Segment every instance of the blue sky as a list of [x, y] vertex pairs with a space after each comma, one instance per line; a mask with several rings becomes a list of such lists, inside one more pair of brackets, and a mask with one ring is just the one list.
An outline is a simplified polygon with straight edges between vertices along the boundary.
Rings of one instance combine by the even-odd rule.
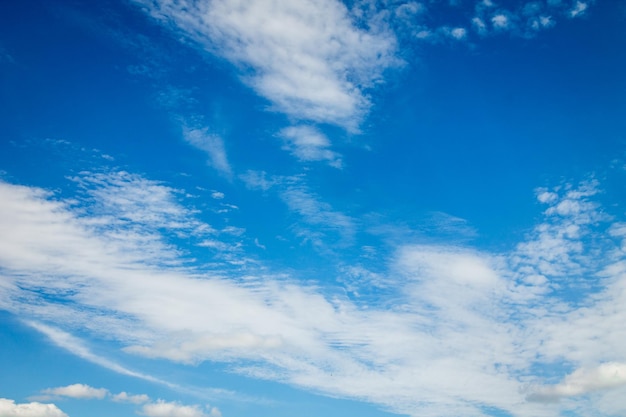
[[146, 416], [150, 417], [335, 416], [487, 417], [622, 416], [626, 413], [626, 107], [626, 2], [601, 0], [284, 1], [280, 0], [110, 0], [98, 2], [25, 0], [0, 4], [0, 417]]

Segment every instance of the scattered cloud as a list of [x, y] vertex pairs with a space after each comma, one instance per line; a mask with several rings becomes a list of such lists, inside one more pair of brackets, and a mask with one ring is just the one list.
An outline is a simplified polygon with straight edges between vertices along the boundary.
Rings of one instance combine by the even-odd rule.
[[[117, 394], [111, 394], [106, 388], [96, 388], [83, 384], [73, 384], [67, 386], [47, 389], [43, 390], [41, 395], [35, 397], [47, 400], [58, 398], [89, 399], [103, 400], [107, 399], [114, 402], [143, 405], [138, 413], [151, 417], [221, 417], [220, 411], [215, 407], [206, 407], [206, 413], [198, 406], [189, 406], [174, 402], [167, 402], [163, 400], [151, 401], [149, 396], [145, 394], [131, 395], [125, 392], [121, 392]], [[0, 416], [22, 416], [45, 417], [52, 416], [56, 417], [67, 416], [59, 410], [52, 404], [41, 404], [36, 402], [28, 404], [18, 405], [13, 404], [7, 400], [0, 399]], [[9, 412], [12, 406], [14, 413]]]
[[69, 417], [54, 404], [46, 404], [35, 402], [16, 404], [14, 400], [0, 398], [0, 416], [5, 417]]
[[483, 19], [479, 17], [473, 17], [471, 23], [472, 23], [472, 27], [477, 31], [479, 35], [486, 35], [488, 31], [487, 26]]
[[[401, 41], [416, 39], [433, 43], [444, 43], [450, 40], [462, 40], [469, 41], [472, 47], [476, 47], [474, 35], [483, 38], [490, 36], [507, 35], [529, 38], [537, 36], [538, 32], [553, 27], [559, 19], [567, 19], [585, 14], [591, 2], [571, 1], [566, 2], [556, 1], [521, 1], [511, 2], [474, 1], [473, 6], [473, 12], [467, 13], [468, 21], [447, 20], [441, 16], [456, 16], [461, 6], [459, 2], [454, 1], [423, 4], [419, 12], [410, 18], [399, 19], [404, 22], [402, 28], [395, 28]], [[398, 18], [394, 13], [387, 13], [390, 27], [395, 27], [392, 21], [391, 15]], [[441, 12], [444, 8], [449, 8], [449, 13]], [[409, 37], [403, 34], [406, 32], [410, 33]]]
[[570, 11], [569, 13], [570, 17], [574, 18], [580, 16], [581, 16], [585, 13], [588, 8], [588, 4], [577, 0], [573, 7]]
[[[2, 308], [31, 319], [28, 323], [74, 354], [120, 373], [154, 380], [95, 354], [68, 331], [77, 329], [118, 342], [124, 352], [193, 364], [206, 360], [230, 362], [234, 371], [256, 378], [269, 379], [340, 397], [358, 398], [407, 415], [479, 415], [481, 407], [490, 407], [523, 417], [558, 413], [549, 398], [573, 398], [621, 384], [623, 374], [626, 307], [624, 280], [626, 276], [621, 223], [613, 223], [594, 200], [599, 194], [599, 183], [592, 181], [536, 191], [538, 200], [546, 205], [541, 222], [512, 251], [489, 253], [458, 245], [420, 245], [396, 242], [390, 256], [378, 256], [376, 273], [364, 267], [343, 269], [353, 293], [360, 290], [357, 277], [384, 284], [384, 297], [371, 304], [368, 297], [350, 297], [332, 289], [323, 289], [291, 279], [288, 273], [248, 268], [245, 278], [216, 266], [217, 273], [181, 266], [181, 262], [154, 263], [151, 257], [179, 259], [181, 255], [171, 243], [159, 246], [143, 261], [141, 240], [118, 239], [129, 230], [130, 221], [107, 223], [107, 233], [99, 233], [102, 214], [116, 205], [103, 204], [119, 186], [112, 180], [82, 183], [90, 199], [64, 201], [43, 190], [0, 182], [0, 257], [3, 279]], [[356, 233], [359, 223], [319, 200], [317, 196], [295, 180], [272, 178], [278, 193], [293, 213], [325, 233]], [[142, 227], [171, 224], [171, 217], [183, 212], [191, 224], [198, 220], [167, 193], [153, 193], [155, 207], [172, 203], [171, 216], [150, 215], [152, 207], [137, 206], [132, 218]], [[143, 401], [144, 415], [211, 415], [211, 409], [173, 403]], [[563, 379], [563, 383], [552, 386], [532, 369], [551, 369], [553, 363], [565, 363], [585, 371], [554, 369], [548, 381]], [[92, 392], [81, 385], [63, 388], [67, 392]], [[601, 280], [599, 288], [590, 288], [586, 276]], [[165, 239], [167, 228], [152, 227], [151, 231]], [[43, 320], [63, 324], [64, 330], [39, 323]], [[533, 398], [523, 387], [537, 387]]]
[[462, 28], [455, 28], [450, 31], [450, 35], [454, 38], [459, 40], [463, 39], [467, 36], [467, 32], [466, 29]]
[[65, 397], [79, 399], [104, 399], [108, 394], [108, 390], [101, 388], [94, 388], [84, 384], [74, 384], [67, 386], [47, 389], [42, 391], [43, 394], [47, 395]]
[[471, 20], [471, 26], [479, 36], [485, 36], [506, 33], [513, 35], [525, 37], [535, 37], [538, 31], [554, 27], [558, 18], [573, 18], [584, 14], [588, 7], [588, 3], [577, 1], [571, 3], [558, 0], [550, 0], [546, 2], [535, 1], [511, 3], [507, 4], [508, 8], [498, 7], [492, 2], [477, 2], [475, 6], [475, 13]]

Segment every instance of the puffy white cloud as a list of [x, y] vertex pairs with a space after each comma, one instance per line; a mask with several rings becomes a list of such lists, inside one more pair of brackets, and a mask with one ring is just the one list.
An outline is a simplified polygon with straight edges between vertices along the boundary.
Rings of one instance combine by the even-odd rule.
[[0, 416], [5, 417], [69, 417], [64, 412], [59, 409], [55, 404], [44, 404], [37, 402], [33, 402], [20, 404], [16, 404], [14, 400], [0, 398]]
[[556, 385], [541, 387], [537, 389], [528, 397], [531, 401], [548, 402], [558, 401], [563, 398], [584, 395], [592, 392], [614, 388], [621, 386], [626, 385], [626, 363], [605, 363], [593, 369], [587, 369], [581, 368], [566, 377], [563, 382]]
[[141, 404], [150, 401], [149, 395], [143, 394], [131, 395], [125, 392], [119, 392], [121, 393], [111, 395], [111, 400], [115, 402], [126, 402], [136, 404]]
[[46, 389], [42, 391], [44, 394], [80, 399], [102, 399], [106, 397], [108, 393], [108, 390], [101, 388], [94, 388], [84, 384], [74, 384], [66, 386]]
[[497, 14], [491, 18], [494, 28], [499, 29], [505, 29], [509, 27], [510, 21], [507, 15], [503, 14]]
[[157, 402], [153, 403], [145, 404], [140, 411], [141, 414], [150, 417], [221, 417], [221, 414], [217, 408], [210, 409], [209, 413], [205, 413], [202, 408], [196, 405], [192, 406], [182, 405], [175, 402], [167, 402], [159, 399]]
[[450, 35], [454, 38], [460, 40], [465, 38], [467, 36], [467, 32], [466, 29], [462, 28], [453, 28], [452, 30], [451, 28]]

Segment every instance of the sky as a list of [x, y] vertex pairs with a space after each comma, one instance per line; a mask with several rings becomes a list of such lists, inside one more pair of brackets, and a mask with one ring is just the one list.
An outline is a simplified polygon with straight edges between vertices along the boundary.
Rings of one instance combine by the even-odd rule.
[[562, 417], [626, 416], [626, 11], [623, 0], [197, 0], [26, 0], [0, 2], [0, 417], [345, 417]]

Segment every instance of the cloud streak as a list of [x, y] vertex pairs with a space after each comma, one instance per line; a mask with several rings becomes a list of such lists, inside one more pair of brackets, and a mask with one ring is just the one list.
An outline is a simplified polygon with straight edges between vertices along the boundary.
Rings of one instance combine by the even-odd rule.
[[97, 389], [83, 384], [74, 384], [63, 387], [51, 388], [41, 392], [46, 395], [57, 396], [79, 399], [102, 399], [108, 395], [108, 390], [101, 388]]
[[[544, 220], [514, 250], [504, 253], [487, 253], [460, 246], [399, 243], [380, 274], [393, 290], [376, 304], [344, 295], [339, 291], [304, 284], [284, 273], [249, 269], [244, 277], [227, 269], [216, 275], [191, 266], [167, 239], [169, 229], [195, 234], [200, 224], [192, 212], [172, 200], [173, 189], [137, 176], [124, 176], [129, 195], [143, 195], [138, 189], [155, 187], [163, 193], [151, 193], [155, 207], [170, 207], [165, 217], [152, 214], [153, 204], [141, 206], [111, 191], [119, 189], [119, 173], [80, 183], [89, 197], [81, 206], [65, 202], [40, 189], [0, 183], [2, 308], [32, 319], [29, 323], [60, 346], [87, 360], [128, 375], [150, 378], [95, 355], [69, 333], [73, 329], [116, 341], [124, 353], [181, 362], [226, 361], [233, 371], [256, 378], [275, 380], [323, 393], [373, 402], [391, 411], [415, 416], [482, 415], [481, 407], [492, 407], [521, 417], [556, 414], [559, 405], [546, 399], [567, 396], [572, 399], [602, 389], [620, 387], [609, 376], [625, 362], [623, 322], [626, 318], [624, 258], [619, 223], [612, 224], [593, 200], [599, 189], [595, 181], [553, 190], [538, 190], [537, 199], [547, 206]], [[286, 203], [309, 223], [356, 229], [359, 224], [323, 205], [308, 192], [296, 187], [285, 196]], [[591, 371], [575, 372], [553, 387], [532, 370], [563, 361]], [[595, 290], [586, 290], [585, 304], [558, 296], [569, 288], [584, 288], [584, 276], [596, 273], [606, 284]], [[106, 233], [100, 233], [103, 213], [118, 218], [113, 211], [125, 212], [125, 206], [134, 208], [132, 220], [106, 223]], [[178, 405], [146, 402], [145, 414], [156, 415]], [[145, 258], [142, 239], [124, 239], [124, 235], [135, 236], [138, 230], [153, 237]], [[65, 331], [41, 324], [37, 320], [64, 324]], [[588, 255], [603, 250], [602, 263]], [[194, 408], [185, 412], [208, 414], [210, 410]], [[532, 395], [523, 389], [528, 385], [539, 387]], [[187, 222], [173, 222], [183, 212]], [[166, 264], [152, 259], [171, 259]]]

